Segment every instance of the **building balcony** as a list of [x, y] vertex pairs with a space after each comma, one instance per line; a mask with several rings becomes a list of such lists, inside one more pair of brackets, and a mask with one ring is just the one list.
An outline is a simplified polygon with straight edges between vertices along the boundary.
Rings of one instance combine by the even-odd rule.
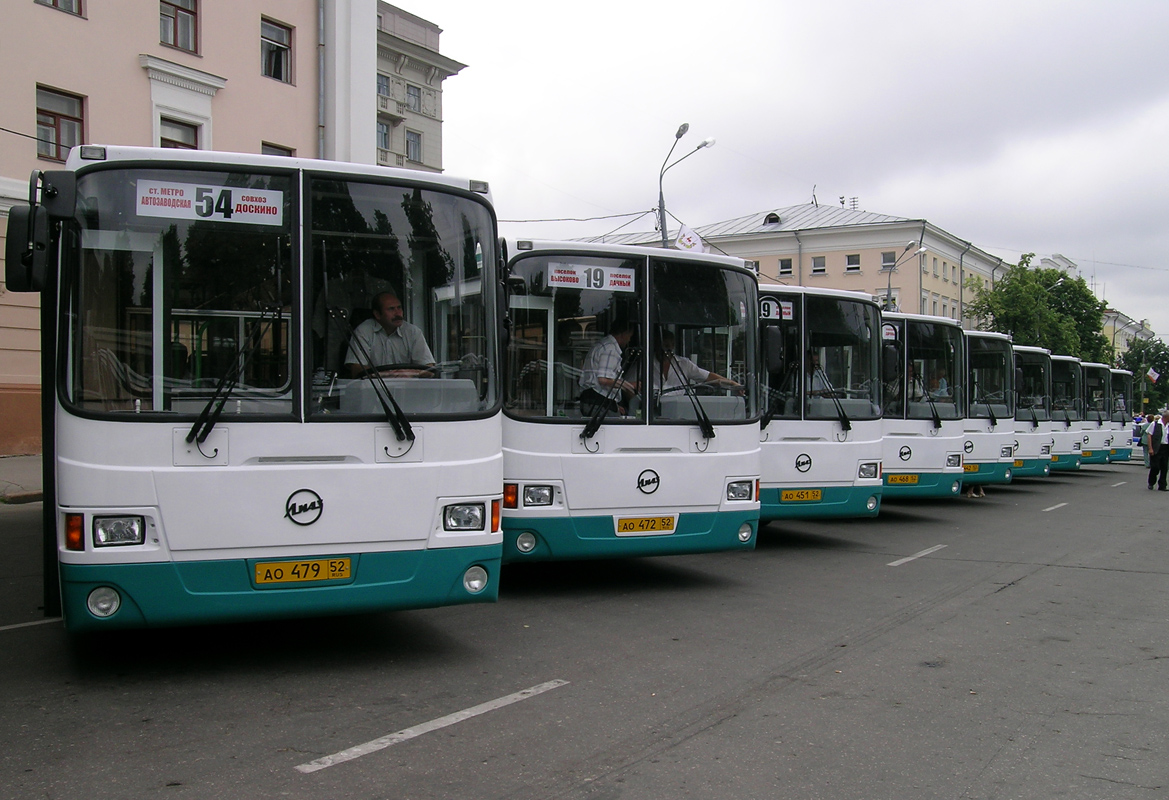
[[388, 117], [394, 125], [400, 124], [405, 118], [405, 113], [407, 109], [406, 103], [394, 100], [391, 96], [377, 94], [378, 113]]
[[389, 150], [378, 147], [377, 152], [377, 163], [379, 166], [398, 167], [406, 167], [406, 160], [404, 155], [395, 153]]

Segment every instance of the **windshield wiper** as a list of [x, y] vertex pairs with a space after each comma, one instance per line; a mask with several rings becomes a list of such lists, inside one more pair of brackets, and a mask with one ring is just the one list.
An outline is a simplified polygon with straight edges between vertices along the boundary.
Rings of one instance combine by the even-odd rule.
[[986, 407], [991, 425], [993, 427], [997, 426], [997, 419], [987, 395], [983, 393], [981, 400]]
[[[813, 374], [813, 379], [817, 372], [822, 376], [825, 385], [826, 385], [829, 398], [832, 400], [837, 411], [842, 430], [847, 431], [851, 431], [851, 424], [847, 415], [827, 374], [821, 369], [816, 369]], [[936, 427], [940, 427], [939, 423]]]
[[609, 388], [606, 394], [602, 395], [606, 402], [596, 404], [587, 424], [580, 434], [581, 440], [586, 440], [595, 435], [608, 411], [608, 402], [615, 400], [615, 392], [619, 395], [620, 391], [618, 387], [623, 377], [626, 373], [634, 357], [640, 353], [640, 348], [630, 346], [624, 351], [613, 383]]
[[272, 325], [272, 319], [262, 325], [269, 311], [275, 310], [275, 319], [279, 318], [279, 307], [263, 307], [255, 325], [236, 353], [232, 365], [221, 377], [214, 391], [197, 418], [186, 438], [187, 443], [204, 443], [217, 423], [226, 402], [238, 384], [248, 361]]
[[931, 409], [933, 425], [935, 429], [941, 429], [942, 425], [942, 421], [937, 407], [928, 389], [923, 387], [923, 391], [924, 397], [929, 404]]
[[382, 407], [387, 420], [393, 429], [398, 441], [415, 441], [415, 435], [405, 414], [397, 403], [384, 378], [377, 369], [371, 355], [360, 338], [354, 335], [354, 330], [348, 319], [348, 313], [342, 307], [332, 307], [328, 310], [334, 318], [340, 321], [348, 333], [349, 338], [363, 364], [374, 388], [374, 393]]
[[680, 380], [683, 391], [690, 400], [702, 433], [707, 440], [715, 438], [715, 431], [712, 423], [708, 415], [698, 399], [693, 387], [682, 373], [673, 357], [669, 356], [671, 365], [676, 375]]

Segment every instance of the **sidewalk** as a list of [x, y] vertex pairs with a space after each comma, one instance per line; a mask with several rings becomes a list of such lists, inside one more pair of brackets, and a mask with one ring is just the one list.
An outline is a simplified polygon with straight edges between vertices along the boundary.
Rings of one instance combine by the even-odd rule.
[[0, 502], [12, 504], [38, 502], [42, 500], [42, 455], [31, 456], [10, 456], [0, 457]]

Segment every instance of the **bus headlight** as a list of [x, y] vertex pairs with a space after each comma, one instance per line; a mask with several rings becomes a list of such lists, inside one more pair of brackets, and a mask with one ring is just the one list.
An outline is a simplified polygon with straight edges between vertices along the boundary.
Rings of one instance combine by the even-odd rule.
[[948, 454], [946, 461], [946, 468], [956, 468], [962, 466], [962, 458], [961, 454]]
[[862, 479], [874, 479], [878, 477], [879, 463], [863, 463], [859, 466], [858, 477]]
[[529, 485], [524, 487], [523, 500], [524, 507], [533, 506], [548, 506], [552, 505], [553, 491], [552, 485]]
[[753, 531], [749, 523], [743, 523], [738, 532], [738, 538], [740, 542], [746, 543], [752, 538]]
[[474, 565], [466, 570], [463, 577], [463, 585], [465, 590], [471, 594], [476, 594], [480, 593], [487, 587], [488, 581], [488, 575], [486, 570], [482, 567], [478, 565]]
[[961, 481], [955, 481], [952, 485], [951, 490], [952, 494], [958, 494], [961, 489]]
[[[1041, 446], [1041, 455], [1050, 455], [1051, 449], [1051, 445], [1046, 444]], [[1075, 449], [1079, 449], [1078, 442], [1074, 446]]]
[[119, 593], [113, 587], [103, 586], [92, 590], [87, 597], [87, 608], [95, 617], [108, 618], [119, 610], [121, 602]]
[[875, 496], [870, 496], [866, 502], [866, 507], [869, 512], [873, 511], [877, 508], [878, 504], [878, 498]]
[[1082, 449], [1081, 446], [1081, 442], [1077, 441], [1073, 443], [1073, 450], [1078, 452]]
[[443, 525], [445, 531], [472, 531], [485, 529], [486, 510], [484, 503], [471, 503], [446, 506], [443, 513]]
[[93, 517], [93, 539], [95, 547], [100, 547], [134, 545], [142, 545], [145, 540], [145, 519], [141, 516], [127, 516], [123, 517]]
[[728, 501], [749, 501], [753, 499], [754, 489], [754, 483], [751, 479], [744, 481], [733, 481], [727, 484], [727, 489], [726, 496]]
[[515, 544], [518, 551], [522, 553], [529, 553], [533, 551], [538, 543], [535, 534], [529, 531], [524, 531], [517, 536]]
[[1009, 458], [1013, 458], [1014, 453], [1012, 446], [1005, 446], [1000, 448], [1000, 457], [1005, 459]]

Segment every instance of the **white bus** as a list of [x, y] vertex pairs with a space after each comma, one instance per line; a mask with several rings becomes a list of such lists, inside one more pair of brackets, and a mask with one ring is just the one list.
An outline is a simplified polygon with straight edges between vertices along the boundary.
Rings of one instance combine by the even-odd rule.
[[[74, 148], [63, 171], [34, 174], [31, 205], [14, 208], [8, 224], [8, 290], [41, 291], [46, 485], [44, 490], [50, 567], [59, 567], [59, 600], [71, 631], [340, 613], [495, 600], [502, 541], [497, 518], [502, 495], [497, 227], [486, 184], [419, 172], [277, 157], [91, 145]], [[402, 356], [379, 340], [397, 337], [410, 343]], [[53, 609], [58, 579], [46, 582], [47, 610]]]
[[1014, 356], [1010, 337], [1000, 333], [977, 331], [965, 331], [968, 374], [967, 385], [968, 400], [963, 447], [964, 484], [972, 486], [1011, 483], [1014, 466], [1015, 417]]
[[758, 310], [756, 276], [738, 259], [632, 246], [519, 240], [510, 259], [508, 277], [511, 335], [506, 355], [503, 437], [504, 475], [504, 562], [681, 554], [755, 547], [759, 516]]
[[1084, 434], [1082, 449], [1082, 464], [1105, 464], [1110, 460], [1111, 451], [1121, 434], [1112, 424], [1112, 374], [1109, 365], [1096, 362], [1082, 362], [1084, 385], [1084, 418], [1082, 423]]
[[1112, 427], [1115, 437], [1110, 454], [1110, 461], [1130, 461], [1133, 452], [1134, 402], [1133, 390], [1134, 386], [1134, 377], [1131, 371], [1120, 369], [1112, 369]]
[[964, 475], [963, 464], [964, 420], [966, 409], [964, 341], [962, 327], [955, 321], [947, 318], [889, 312], [882, 312], [882, 364], [884, 391], [882, 468], [884, 477], [883, 498], [955, 497], [960, 494]]
[[1054, 438], [1052, 431], [1052, 361], [1050, 351], [1039, 347], [1014, 345], [1016, 398], [1013, 479], [1048, 476], [1057, 459], [1053, 454]]
[[882, 441], [880, 361], [880, 311], [867, 294], [821, 289], [770, 286], [761, 288], [760, 313], [760, 342], [765, 363], [766, 399], [761, 432], [762, 462], [761, 515], [762, 520], [875, 516], [879, 512], [882, 489], [881, 465]]
[[1052, 379], [1051, 384], [1052, 410], [1050, 427], [1052, 439], [1051, 468], [1057, 471], [1078, 470], [1083, 462], [1086, 438], [1083, 428], [1084, 397], [1082, 364], [1079, 358], [1057, 354], [1051, 354]]

